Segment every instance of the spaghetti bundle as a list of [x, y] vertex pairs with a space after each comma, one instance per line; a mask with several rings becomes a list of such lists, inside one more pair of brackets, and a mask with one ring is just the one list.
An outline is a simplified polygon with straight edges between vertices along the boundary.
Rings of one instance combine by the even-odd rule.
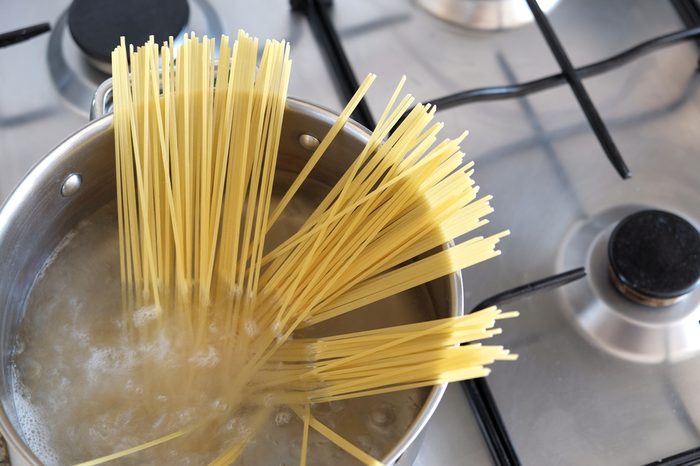
[[499, 333], [494, 321], [517, 315], [490, 308], [471, 315], [314, 339], [295, 338], [295, 331], [326, 321], [500, 254], [494, 247], [507, 232], [487, 237], [477, 236], [445, 250], [437, 248], [455, 238], [464, 236], [487, 223], [490, 196], [478, 197], [471, 163], [465, 165], [460, 147], [466, 133], [455, 139], [437, 140], [442, 124], [433, 122], [435, 106], [415, 104], [412, 95], [400, 96], [405, 77], [396, 88], [369, 139], [350, 167], [296, 232], [274, 248], [265, 243], [269, 231], [280, 218], [368, 90], [376, 76], [369, 74], [274, 209], [272, 195], [291, 66], [288, 43], [267, 40], [258, 63], [258, 40], [240, 31], [233, 45], [224, 35], [216, 52], [214, 39], [186, 36], [182, 45], [148, 43], [135, 49], [122, 42], [113, 53], [114, 116], [120, 256], [124, 320], [132, 338], [145, 341], [166, 334], [186, 356], [214, 354], [219, 364], [221, 382], [200, 379], [196, 367], [186, 372], [185, 380], [168, 381], [167, 373], [151, 387], [168, 386], [186, 400], [192, 391], [226, 399], [224, 413], [104, 459], [112, 459], [193, 434], [235, 412], [249, 411], [253, 428], [217, 449], [211, 464], [232, 464], [269, 413], [271, 405], [287, 404], [305, 421], [300, 464], [306, 464], [308, 429], [316, 430], [367, 465], [379, 463], [326, 427], [310, 414], [309, 404], [338, 400], [485, 376], [492, 361], [515, 358], [505, 348], [474, 343]]

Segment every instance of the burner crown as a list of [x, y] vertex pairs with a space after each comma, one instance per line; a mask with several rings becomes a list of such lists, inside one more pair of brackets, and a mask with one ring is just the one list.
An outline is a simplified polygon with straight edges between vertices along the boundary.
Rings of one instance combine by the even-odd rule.
[[112, 50], [118, 45], [120, 36], [125, 36], [127, 44], [141, 44], [148, 40], [149, 35], [154, 35], [157, 43], [167, 40], [169, 36], [176, 37], [185, 27], [189, 18], [189, 6], [186, 0], [73, 0], [68, 12], [68, 25], [72, 36], [79, 47], [92, 61], [109, 64]]
[[625, 296], [639, 303], [651, 306], [665, 306], [678, 301], [695, 289], [700, 282], [700, 234], [694, 226], [680, 216], [660, 210], [645, 210], [630, 215], [622, 220], [613, 231], [608, 242], [608, 256], [612, 281]]

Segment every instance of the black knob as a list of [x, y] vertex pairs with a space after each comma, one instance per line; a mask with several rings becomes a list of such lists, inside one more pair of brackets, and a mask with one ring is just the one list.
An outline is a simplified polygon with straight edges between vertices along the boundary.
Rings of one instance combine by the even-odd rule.
[[171, 36], [175, 37], [183, 30], [189, 18], [189, 6], [186, 0], [73, 0], [68, 12], [68, 26], [75, 41], [85, 54], [97, 62], [110, 63], [112, 50], [118, 45], [120, 36], [125, 36], [127, 44], [140, 45], [147, 41], [150, 35], [154, 35], [156, 42], [161, 43]]
[[634, 301], [650, 306], [665, 306], [677, 301], [695, 289], [700, 282], [700, 234], [694, 226], [680, 216], [660, 210], [644, 210], [628, 216], [619, 223], [611, 234], [608, 244], [608, 256], [612, 281], [623, 294]]

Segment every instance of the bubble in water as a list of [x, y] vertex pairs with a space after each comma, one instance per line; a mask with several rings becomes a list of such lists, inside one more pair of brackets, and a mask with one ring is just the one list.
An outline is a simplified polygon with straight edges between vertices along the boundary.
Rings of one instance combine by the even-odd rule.
[[252, 432], [251, 428], [244, 422], [240, 421], [235, 425], [237, 433], [243, 436], [247, 436], [251, 434]]
[[23, 353], [25, 349], [26, 345], [24, 339], [22, 338], [18, 335], [16, 339], [15, 345], [13, 351], [13, 356], [17, 356]]
[[88, 433], [89, 437], [93, 442], [102, 441], [106, 440], [109, 437], [107, 433], [103, 432], [103, 430], [95, 427], [91, 427], [88, 429]]
[[235, 284], [230, 287], [229, 292], [229, 297], [233, 299], [234, 299], [238, 298], [242, 296], [243, 292], [242, 288], [239, 285]]
[[263, 397], [263, 405], [266, 406], [272, 406], [275, 404], [275, 400], [272, 394], [270, 393], [266, 393]]
[[139, 357], [153, 359], [164, 362], [167, 367], [177, 367], [178, 358], [173, 357], [173, 349], [170, 341], [165, 334], [161, 334], [155, 339], [147, 343], [138, 349], [138, 352], [142, 355]]
[[93, 347], [88, 350], [90, 354], [86, 364], [86, 368], [89, 383], [101, 383], [103, 376], [107, 374], [113, 374], [125, 372], [131, 368], [133, 361], [128, 352], [120, 348], [112, 347]]
[[282, 323], [278, 320], [276, 320], [272, 323], [271, 328], [271, 332], [277, 337], [281, 336]]
[[256, 295], [251, 291], [246, 291], [245, 296], [247, 302], [252, 302]]
[[132, 379], [127, 380], [127, 381], [125, 385], [125, 389], [130, 392], [132, 392], [138, 394], [142, 394], [144, 390], [144, 389], [143, 385], [137, 383]]
[[233, 431], [237, 425], [238, 422], [236, 418], [231, 418], [225, 425], [225, 429], [228, 431]]
[[396, 418], [395, 410], [392, 404], [386, 403], [381, 403], [374, 406], [370, 414], [370, 418], [371, 422], [379, 426], [386, 426], [391, 424], [395, 422]]
[[152, 426], [153, 430], [156, 430], [160, 428], [163, 423], [166, 419], [167, 418], [167, 414], [163, 414], [157, 418], [153, 423]]
[[133, 322], [136, 327], [141, 327], [151, 321], [155, 320], [161, 313], [160, 309], [153, 305], [145, 307], [135, 310], [132, 318]]
[[229, 405], [225, 400], [221, 398], [218, 398], [211, 402], [211, 407], [217, 411], [224, 412], [228, 410], [230, 406]]
[[66, 389], [70, 387], [71, 383], [71, 382], [68, 378], [64, 376], [60, 376], [60, 381], [59, 379], [58, 387], [62, 389]]
[[41, 375], [42, 371], [42, 366], [36, 361], [32, 359], [28, 359], [23, 362], [22, 368], [22, 374], [25, 379], [29, 381], [38, 379]]
[[277, 426], [279, 426], [288, 425], [290, 422], [292, 417], [290, 412], [285, 410], [283, 411], [279, 411], [275, 416], [275, 422]]
[[68, 299], [68, 303], [70, 307], [76, 311], [80, 312], [84, 307], [85, 305], [85, 301], [83, 298], [76, 296], [72, 296]]
[[253, 337], [257, 335], [258, 333], [258, 327], [255, 321], [251, 320], [249, 320], [244, 323], [244, 328], [245, 334], [249, 337]]
[[219, 362], [220, 358], [219, 354], [213, 346], [208, 346], [207, 351], [199, 351], [189, 358], [190, 362], [199, 367], [215, 367]]
[[83, 348], [89, 346], [90, 342], [90, 338], [86, 330], [74, 330], [73, 332], [73, 336], [78, 346], [83, 347]]
[[192, 422], [194, 419], [195, 410], [192, 408], [187, 408], [185, 409], [184, 409], [178, 413], [178, 417], [183, 424]]

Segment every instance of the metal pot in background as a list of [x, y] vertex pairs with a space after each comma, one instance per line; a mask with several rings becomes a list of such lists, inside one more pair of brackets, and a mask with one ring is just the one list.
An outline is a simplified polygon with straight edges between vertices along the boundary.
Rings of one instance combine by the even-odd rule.
[[[10, 366], [15, 332], [23, 316], [25, 305], [35, 279], [51, 253], [65, 236], [81, 221], [115, 198], [114, 140], [111, 114], [107, 114], [111, 100], [111, 81], [101, 85], [96, 94], [91, 115], [94, 120], [62, 142], [37, 164], [17, 187], [0, 211], [0, 349], [0, 359], [4, 367], [0, 374], [0, 394], [2, 398], [2, 409], [0, 413], [0, 431], [6, 440], [13, 466], [41, 464], [25, 444], [19, 431], [17, 414], [11, 391]], [[303, 167], [317, 140], [326, 133], [337, 117], [332, 112], [295, 99], [289, 99], [286, 106], [277, 169], [296, 174]], [[310, 177], [330, 186], [339, 178], [367, 141], [370, 132], [354, 122], [348, 122]], [[415, 461], [422, 439], [422, 431], [438, 404], [446, 387], [444, 383], [430, 389], [418, 414], [401, 439], [383, 459], [384, 463], [407, 466]], [[428, 318], [459, 315], [463, 314], [463, 301], [461, 275], [456, 273], [425, 285], [433, 310], [420, 309]]]
[[[526, 2], [522, 0], [418, 0], [416, 3], [435, 16], [445, 21], [471, 29], [489, 31], [516, 28], [533, 22], [534, 18]], [[539, 0], [538, 4], [544, 12], [549, 12], [558, 4], [560, 0]]]

